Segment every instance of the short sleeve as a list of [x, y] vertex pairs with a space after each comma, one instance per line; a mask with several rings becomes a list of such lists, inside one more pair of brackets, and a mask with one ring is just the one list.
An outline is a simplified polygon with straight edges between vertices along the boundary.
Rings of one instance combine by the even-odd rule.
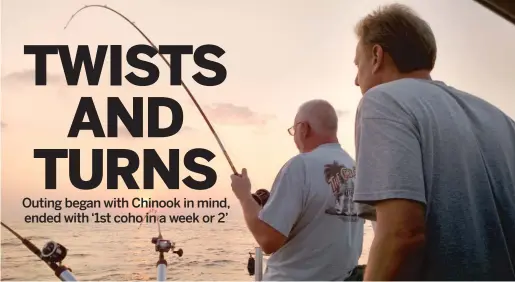
[[367, 203], [372, 204], [377, 201], [396, 198], [413, 200], [424, 204], [426, 203], [422, 156], [419, 139], [419, 135], [413, 119], [406, 110], [400, 106], [406, 104], [395, 100], [391, 95], [377, 91], [373, 93], [368, 93], [364, 96], [357, 113], [356, 120], [356, 182], [354, 200], [359, 203]]
[[277, 175], [271, 190], [270, 196], [267, 202], [259, 214], [259, 218], [285, 236], [288, 237], [293, 227], [297, 221], [301, 213], [303, 204], [303, 192], [305, 189], [305, 169], [304, 160], [298, 155], [287, 162]]

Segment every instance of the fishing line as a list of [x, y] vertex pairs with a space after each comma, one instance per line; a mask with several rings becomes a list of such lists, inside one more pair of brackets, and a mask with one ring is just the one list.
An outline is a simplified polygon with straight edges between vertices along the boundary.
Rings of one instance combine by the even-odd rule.
[[[146, 212], [144, 217], [147, 218], [148, 215], [152, 213], [157, 214], [157, 210], [155, 210], [152, 208]], [[143, 223], [147, 221], [145, 220], [143, 221], [139, 224], [138, 229], [140, 229]]]
[[[235, 168], [232, 161], [229, 156], [226, 150], [211, 123], [193, 95], [181, 78], [181, 84], [193, 102], [207, 124], [209, 128], [214, 136], [218, 144], [225, 156], [234, 174], [239, 175]], [[118, 15], [133, 26], [147, 41], [154, 49], [158, 51], [158, 49], [156, 46], [145, 34], [136, 24], [121, 13], [112, 8], [111, 8], [106, 5], [99, 5], [86, 5], [82, 8], [75, 12], [71, 17], [64, 28], [65, 30], [71, 22], [75, 17], [78, 14], [82, 11], [89, 8], [94, 8], [94, 7], [106, 9]], [[164, 56], [164, 55], [158, 52], [159, 55], [171, 69], [170, 63]]]
[[[153, 208], [152, 208], [144, 214], [146, 219], [148, 215], [152, 213], [156, 215], [157, 215], [157, 210]], [[161, 229], [159, 220], [156, 220], [156, 222], [158, 229], [158, 237], [161, 238], [162, 238]], [[141, 222], [138, 228], [139, 229], [140, 229], [142, 225], [146, 220], [142, 222]]]

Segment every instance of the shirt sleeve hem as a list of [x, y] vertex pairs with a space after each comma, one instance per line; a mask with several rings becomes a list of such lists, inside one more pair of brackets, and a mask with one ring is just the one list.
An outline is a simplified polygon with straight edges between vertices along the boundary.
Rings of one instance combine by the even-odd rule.
[[[286, 228], [282, 227], [282, 229], [279, 222], [276, 222], [272, 219], [268, 219], [261, 211], [258, 215], [258, 218], [265, 223], [276, 230], [276, 231], [280, 232], [283, 236], [288, 237], [289, 234], [288, 234], [287, 230], [283, 230]], [[274, 217], [277, 218], [277, 216]]]
[[354, 193], [354, 202], [367, 204], [367, 203], [391, 199], [404, 199], [416, 201], [426, 205], [425, 195], [418, 193], [410, 191], [400, 190], [389, 190], [385, 191], [370, 193]]

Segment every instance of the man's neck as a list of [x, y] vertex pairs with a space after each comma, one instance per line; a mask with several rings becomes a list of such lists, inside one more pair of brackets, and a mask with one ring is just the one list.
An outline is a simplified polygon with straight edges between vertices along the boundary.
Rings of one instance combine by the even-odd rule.
[[392, 73], [392, 77], [390, 77], [391, 80], [395, 80], [407, 78], [431, 80], [430, 71], [424, 70], [417, 70], [419, 71], [415, 71], [408, 73], [401, 73], [395, 72], [397, 73]]
[[337, 137], [329, 137], [331, 138], [326, 138], [319, 140], [317, 141], [319, 142], [314, 142], [313, 145], [309, 146], [309, 149], [303, 151], [306, 152], [310, 152], [321, 146], [326, 145], [335, 144], [339, 144], [339, 141]]

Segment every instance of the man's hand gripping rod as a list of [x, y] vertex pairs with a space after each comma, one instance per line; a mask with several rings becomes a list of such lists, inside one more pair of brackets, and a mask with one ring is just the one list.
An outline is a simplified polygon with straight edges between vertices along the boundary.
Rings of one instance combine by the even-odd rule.
[[72, 275], [71, 269], [61, 263], [67, 255], [67, 249], [63, 246], [53, 241], [46, 243], [41, 251], [31, 242], [27, 239], [23, 237], [16, 232], [12, 229], [2, 222], [0, 222], [3, 227], [4, 227], [20, 240], [28, 249], [47, 264], [54, 272], [55, 276], [59, 278], [62, 281], [77, 281], [73, 274]]

